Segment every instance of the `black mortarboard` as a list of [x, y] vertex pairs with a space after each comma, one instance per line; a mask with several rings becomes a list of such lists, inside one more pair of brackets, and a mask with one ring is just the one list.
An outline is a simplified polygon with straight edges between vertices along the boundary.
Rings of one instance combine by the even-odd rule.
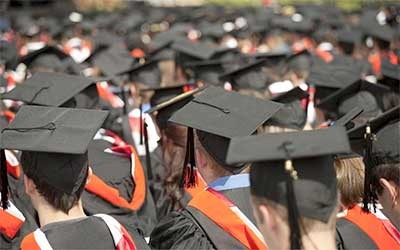
[[352, 150], [358, 154], [363, 156], [363, 160], [365, 165], [365, 175], [363, 205], [364, 210], [368, 211], [371, 203], [375, 209], [375, 193], [371, 186], [371, 180], [370, 178], [371, 172], [375, 166], [379, 164], [380, 160], [385, 158], [388, 156], [391, 158], [399, 159], [399, 131], [400, 109], [400, 105], [387, 111], [374, 119], [370, 120], [365, 124], [357, 127], [349, 131], [348, 134], [351, 144]]
[[195, 87], [195, 85], [191, 84], [181, 84], [174, 86], [162, 87], [143, 89], [140, 91], [144, 92], [151, 91], [155, 91], [150, 100], [150, 103], [151, 107], [157, 106], [157, 105], [177, 96]]
[[362, 114], [363, 110], [361, 107], [354, 107], [354, 108], [344, 115], [334, 122], [332, 126], [342, 126], [344, 127], [348, 130], [354, 128], [355, 124], [353, 122], [354, 118], [355, 119]]
[[304, 91], [299, 87], [297, 87], [287, 92], [271, 98], [271, 101], [279, 102], [285, 104], [271, 119], [267, 121], [266, 125], [270, 125], [301, 130], [304, 126], [306, 122], [306, 113], [301, 103], [303, 99], [308, 97], [308, 93]]
[[134, 59], [127, 50], [119, 46], [114, 46], [102, 51], [93, 58], [93, 62], [95, 66], [99, 68], [105, 76], [113, 76], [118, 73], [124, 71], [131, 69], [134, 63]]
[[326, 97], [336, 91], [340, 89], [348, 86], [360, 80], [360, 76], [359, 73], [351, 68], [338, 65], [325, 64], [325, 65], [312, 68], [308, 77], [305, 82], [310, 85], [315, 86], [317, 90], [316, 94], [316, 98], [319, 99]]
[[194, 79], [202, 81], [207, 84], [217, 85], [221, 84], [219, 77], [224, 70], [223, 66], [224, 62], [225, 61], [217, 60], [207, 60], [205, 61], [191, 62], [185, 63], [184, 67], [193, 71], [193, 75]]
[[308, 98], [309, 94], [305, 91], [300, 88], [301, 87], [297, 87], [292, 89], [291, 90], [271, 98], [271, 102], [272, 101], [283, 103], [289, 103], [297, 100], [301, 100], [305, 98]]
[[369, 26], [365, 26], [364, 29], [363, 28], [365, 34], [380, 40], [387, 42], [391, 42], [394, 36], [394, 30], [388, 25], [379, 25], [375, 19], [374, 21], [372, 21], [367, 24]]
[[[2, 99], [8, 99], [22, 101], [28, 104], [47, 106], [64, 106], [82, 108], [92, 108], [97, 104], [98, 100], [97, 90], [95, 85], [96, 80], [79, 76], [56, 73], [39, 72], [35, 74], [24, 82], [25, 83], [16, 86], [15, 88], [1, 96]], [[82, 96], [76, 96], [82, 92]]]
[[185, 39], [181, 39], [179, 40], [174, 42], [172, 46], [173, 49], [185, 55], [189, 56], [189, 58], [192, 58], [202, 60], [207, 60], [211, 58], [215, 52], [214, 49], [200, 42], [193, 42], [189, 40]]
[[61, 71], [63, 69], [62, 60], [63, 60], [69, 57], [69, 56], [59, 49], [53, 46], [46, 46], [38, 50], [36, 50], [28, 54], [20, 59], [20, 63], [24, 63], [26, 65], [30, 68], [42, 68], [51, 69], [57, 72], [57, 71]]
[[180, 87], [181, 93], [176, 95], [171, 96], [163, 101], [154, 106], [149, 110], [145, 113], [150, 113], [157, 112], [156, 118], [158, 127], [161, 129], [166, 128], [168, 124], [168, 121], [173, 114], [175, 112], [180, 109], [194, 98], [193, 96], [205, 88], [198, 88], [194, 89], [184, 92], [182, 87]]
[[323, 99], [318, 103], [317, 107], [324, 110], [334, 112], [340, 116], [345, 114], [349, 111], [356, 106], [361, 107], [364, 111], [363, 115], [371, 117], [377, 116], [380, 111], [382, 106], [379, 102], [384, 94], [390, 91], [390, 89], [383, 85], [378, 84], [374, 84], [363, 80], [360, 80], [352, 84], [335, 92], [327, 97]]
[[393, 64], [391, 63], [387, 60], [383, 60], [381, 64], [381, 73], [383, 77], [379, 82], [384, 85], [388, 86], [393, 90], [397, 92], [399, 92], [400, 88], [400, 65]]
[[241, 88], [262, 89], [266, 87], [269, 79], [267, 75], [262, 71], [262, 67], [266, 60], [264, 59], [258, 59], [257, 61], [244, 65], [239, 68], [221, 75], [220, 78], [223, 81], [228, 81], [234, 86]]
[[346, 132], [343, 127], [332, 128], [309, 131], [282, 133], [273, 133], [261, 135], [233, 138], [230, 144], [227, 157], [227, 161], [232, 164], [253, 162], [250, 172], [251, 191], [253, 195], [265, 198], [286, 206], [288, 210], [288, 219], [291, 231], [290, 240], [292, 249], [301, 249], [301, 239], [300, 228], [298, 223], [300, 215], [327, 223], [337, 206], [337, 197], [336, 176], [333, 164], [333, 155], [350, 152], [350, 148]]
[[117, 75], [121, 75], [128, 74], [130, 75], [130, 80], [134, 82], [139, 82], [144, 84], [150, 88], [156, 88], [160, 86], [161, 82], [161, 73], [158, 66], [158, 60], [150, 60], [143, 63], [137, 63], [132, 66], [128, 69], [123, 71], [118, 72]]
[[3, 40], [1, 41], [0, 42], [0, 60], [4, 60], [5, 64], [7, 69], [14, 69], [17, 65], [18, 52], [15, 44], [11, 42], [8, 42]]
[[[58, 190], [67, 194], [71, 194], [77, 190], [84, 180], [85, 175], [82, 171], [87, 165], [87, 147], [97, 131], [102, 125], [109, 112], [83, 109], [73, 109], [24, 105], [20, 109], [16, 116], [6, 129], [1, 130], [1, 149], [13, 149], [23, 151], [21, 158], [21, 163], [26, 173], [27, 169], [39, 179]], [[7, 199], [7, 195], [3, 196], [6, 183], [2, 183], [2, 198]], [[4, 173], [5, 163], [3, 157], [2, 162], [2, 173]]]
[[169, 121], [188, 127], [192, 129], [196, 129], [199, 141], [209, 154], [223, 167], [232, 172], [237, 173], [241, 171], [243, 166], [240, 167], [227, 164], [225, 160], [229, 139], [238, 136], [251, 135], [260, 126], [280, 109], [281, 105], [277, 103], [263, 100], [248, 96], [242, 95], [236, 92], [229, 92], [217, 87], [209, 86], [198, 96], [182, 108], [174, 113], [171, 117]]
[[356, 29], [344, 28], [339, 30], [338, 29], [336, 36], [336, 40], [341, 43], [346, 43], [355, 45], [360, 43], [362, 35], [360, 30]]

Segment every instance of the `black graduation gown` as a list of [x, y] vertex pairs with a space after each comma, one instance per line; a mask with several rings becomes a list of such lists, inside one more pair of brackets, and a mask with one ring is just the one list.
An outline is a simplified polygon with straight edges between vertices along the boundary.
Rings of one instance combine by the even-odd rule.
[[[150, 245], [151, 249], [245, 249], [247, 248], [231, 236], [198, 210], [192, 207], [188, 207], [180, 211], [171, 213], [164, 218], [160, 222], [151, 234]], [[248, 187], [220, 191], [230, 200], [255, 224], [255, 220], [252, 214], [252, 210], [250, 200], [250, 191]]]
[[[97, 195], [86, 190], [82, 193], [82, 199], [85, 212], [89, 215], [100, 213], [104, 213], [112, 216], [116, 219], [132, 234], [140, 230], [145, 236], [149, 236], [157, 221], [154, 202], [147, 187], [145, 200], [140, 209], [136, 211], [126, 208], [115, 206]], [[95, 175], [102, 179], [107, 185], [117, 189], [122, 197], [129, 201], [131, 200], [135, 183], [132, 181], [130, 165], [131, 165], [130, 160], [127, 158], [114, 155], [103, 152], [107, 148], [112, 147], [112, 144], [103, 140], [94, 140], [89, 147], [89, 162]]]
[[336, 241], [338, 249], [378, 249], [378, 246], [370, 239], [368, 235], [364, 232], [356, 225], [349, 221], [345, 219], [338, 219], [336, 227]]
[[24, 191], [23, 178], [17, 179], [10, 175], [8, 177], [9, 182], [10, 198], [11, 201], [18, 210], [22, 213], [25, 218], [25, 220], [21, 227], [16, 234], [12, 239], [7, 236], [0, 231], [0, 249], [20, 249], [20, 244], [24, 237], [28, 234], [33, 231], [38, 227], [37, 223], [35, 219], [35, 212], [29, 198]]
[[[41, 228], [46, 237], [53, 249], [115, 249], [115, 248], [112, 236], [107, 226], [102, 219], [92, 216], [61, 222], [57, 222], [49, 224]], [[145, 241], [138, 235], [136, 234], [131, 236], [138, 250], [139, 249], [149, 249]]]

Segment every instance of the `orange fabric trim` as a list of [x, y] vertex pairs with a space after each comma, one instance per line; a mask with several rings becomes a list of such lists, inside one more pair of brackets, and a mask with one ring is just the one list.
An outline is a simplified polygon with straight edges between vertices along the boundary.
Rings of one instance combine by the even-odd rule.
[[347, 214], [344, 218], [350, 221], [359, 227], [362, 231], [366, 233], [369, 237], [378, 247], [378, 249], [400, 249], [400, 246], [392, 237], [387, 231], [382, 221], [375, 216], [374, 214], [370, 213], [366, 213], [358, 206], [356, 206], [350, 209], [349, 209]]
[[34, 233], [30, 233], [30, 234], [26, 236], [23, 240], [21, 244], [21, 250], [40, 250], [40, 246], [37, 243], [34, 236]]
[[24, 223], [24, 221], [23, 221], [2, 209], [0, 209], [0, 231], [5, 234], [5, 235], [11, 239], [13, 239], [18, 232], [21, 227]]
[[131, 50], [131, 56], [135, 58], [141, 58], [145, 57], [145, 54], [143, 50], [139, 48], [135, 48]]
[[223, 201], [206, 189], [201, 192], [197, 193], [195, 197], [190, 201], [188, 205], [197, 209], [201, 211], [205, 215], [233, 237], [239, 241], [245, 246], [249, 249], [267, 249], [267, 247], [253, 232]]
[[14, 177], [14, 178], [19, 179], [21, 175], [21, 171], [20, 166], [12, 166], [7, 160], [6, 166], [7, 164], [7, 173], [8, 173]]
[[320, 50], [316, 50], [316, 54], [327, 63], [331, 62], [333, 59], [333, 58], [332, 54], [327, 51]]
[[11, 122], [15, 117], [15, 113], [11, 112], [13, 111], [5, 110], [4, 112], [3, 110], [1, 114], [6, 117], [9, 122]]
[[192, 198], [197, 194], [206, 189], [207, 185], [206, 183], [201, 176], [197, 170], [196, 172], [197, 177], [196, 181], [196, 185], [194, 187], [186, 188], [185, 189], [186, 192], [190, 194]]
[[125, 199], [119, 195], [119, 191], [116, 189], [108, 185], [102, 180], [97, 176], [93, 174], [91, 178], [89, 183], [86, 185], [85, 189], [90, 192], [95, 194], [98, 196], [114, 205], [121, 207], [126, 208], [133, 210], [138, 210], [143, 204], [145, 199], [146, 191], [146, 181], [143, 168], [139, 159], [136, 152], [132, 147], [132, 152], [134, 159], [135, 163], [134, 177], [135, 187], [131, 201], [129, 202]]

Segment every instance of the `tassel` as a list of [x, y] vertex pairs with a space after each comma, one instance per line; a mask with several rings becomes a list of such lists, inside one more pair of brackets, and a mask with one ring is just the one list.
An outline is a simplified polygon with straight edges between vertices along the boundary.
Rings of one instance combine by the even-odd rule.
[[298, 220], [299, 218], [299, 214], [297, 206], [295, 193], [293, 183], [294, 180], [297, 180], [297, 173], [294, 169], [291, 160], [287, 160], [285, 163], [285, 169], [287, 173], [286, 187], [287, 193], [287, 201], [288, 219], [290, 230], [290, 249], [301, 249], [301, 233], [299, 224]]
[[180, 186], [182, 188], [187, 187], [187, 188], [195, 186], [197, 181], [197, 177], [195, 169], [195, 158], [194, 137], [194, 133], [192, 128], [188, 128], [187, 131], [187, 135], [186, 152], [185, 157]]
[[4, 149], [1, 149], [0, 152], [0, 167], [1, 195], [1, 206], [3, 209], [4, 210], [8, 208], [8, 184], [7, 169], [7, 165], [5, 153]]
[[363, 208], [363, 211], [368, 212], [370, 212], [369, 205], [370, 204], [372, 203], [374, 210], [376, 207], [373, 191], [372, 193], [370, 179], [372, 168], [374, 167], [372, 153], [372, 146], [373, 142], [375, 139], [375, 134], [371, 133], [371, 128], [369, 122], [366, 127], [365, 138], [365, 144], [364, 157], [363, 159], [365, 167], [364, 186]]
[[146, 161], [147, 172], [148, 174], [148, 179], [151, 180], [153, 179], [153, 175], [151, 163], [151, 160], [149, 147], [148, 132], [147, 128], [148, 126], [146, 122], [144, 122], [144, 139], [145, 149], [146, 157], [145, 155]]
[[143, 145], [143, 119], [142, 102], [139, 107], [140, 113], [139, 121], [140, 131], [140, 140], [139, 144], [142, 145]]
[[299, 222], [299, 218], [300, 218], [296, 200], [293, 181], [297, 180], [298, 176], [297, 172], [294, 168], [291, 158], [290, 154], [293, 150], [293, 146], [291, 142], [288, 141], [283, 143], [280, 147], [285, 153], [287, 159], [284, 164], [285, 172], [287, 173], [286, 178], [287, 205], [288, 217], [288, 221], [290, 229], [290, 249], [301, 249], [302, 244], [301, 243], [301, 234]]

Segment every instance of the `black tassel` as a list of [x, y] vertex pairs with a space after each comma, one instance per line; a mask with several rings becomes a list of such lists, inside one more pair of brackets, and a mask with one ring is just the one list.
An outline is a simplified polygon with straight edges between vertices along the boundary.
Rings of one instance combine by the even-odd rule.
[[297, 180], [297, 173], [294, 169], [292, 165], [292, 161], [288, 159], [285, 163], [285, 167], [287, 174], [286, 186], [287, 194], [287, 199], [288, 221], [290, 229], [290, 249], [301, 249], [301, 232], [299, 222], [299, 214], [297, 206], [295, 193], [294, 188], [293, 180]]
[[181, 188], [188, 187], [193, 187], [195, 186], [197, 181], [197, 177], [195, 167], [195, 158], [194, 137], [194, 133], [192, 128], [188, 128], [187, 131], [187, 135], [186, 152], [185, 157], [180, 186]]
[[370, 211], [369, 204], [372, 204], [374, 209], [375, 209], [375, 203], [374, 195], [371, 189], [371, 185], [370, 181], [372, 168], [374, 167], [372, 153], [372, 149], [373, 141], [375, 140], [375, 136], [371, 131], [370, 125], [368, 124], [367, 124], [365, 136], [365, 142], [364, 157], [363, 159], [365, 167], [364, 184], [363, 210], [363, 211], [368, 212]]
[[7, 165], [5, 153], [4, 149], [1, 149], [0, 152], [0, 167], [1, 195], [1, 206], [4, 210], [8, 208], [8, 184], [7, 169]]
[[140, 127], [140, 140], [139, 144], [142, 145], [143, 145], [143, 116], [142, 105], [141, 103], [139, 107], [140, 113], [139, 125]]
[[149, 180], [153, 180], [153, 175], [151, 163], [151, 160], [149, 146], [148, 136], [148, 132], [147, 128], [148, 126], [146, 122], [144, 122], [144, 139], [145, 149], [146, 157], [145, 155], [146, 161], [146, 165], [147, 169], [148, 177]]

